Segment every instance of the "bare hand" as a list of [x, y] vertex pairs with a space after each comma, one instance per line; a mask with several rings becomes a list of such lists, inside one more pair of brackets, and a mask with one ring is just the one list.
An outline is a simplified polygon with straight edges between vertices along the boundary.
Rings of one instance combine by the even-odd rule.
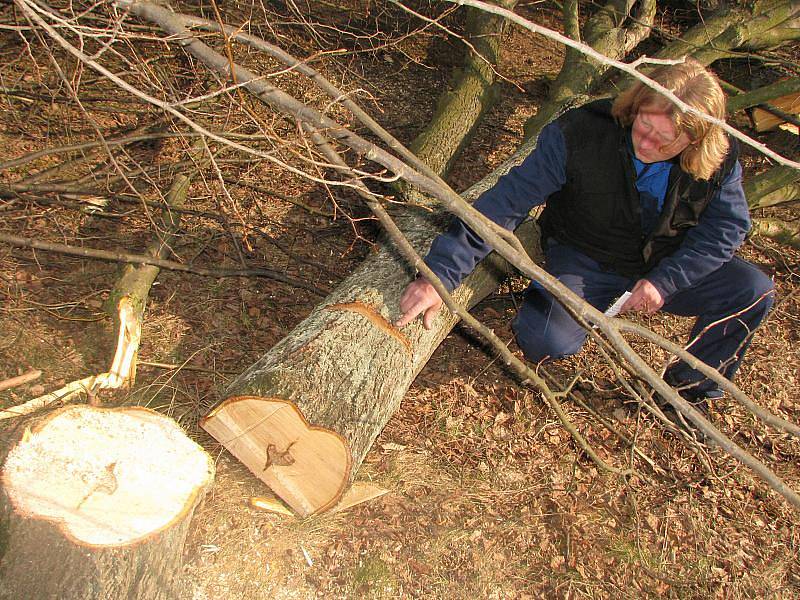
[[620, 311], [622, 313], [629, 311], [639, 311], [648, 314], [653, 314], [659, 310], [664, 305], [664, 300], [657, 288], [646, 279], [639, 279], [631, 291], [631, 295], [622, 307]]
[[402, 327], [410, 322], [422, 313], [424, 329], [431, 329], [433, 321], [442, 306], [442, 300], [434, 288], [427, 280], [420, 278], [415, 280], [406, 287], [400, 299], [400, 309], [403, 313], [395, 323], [395, 327]]

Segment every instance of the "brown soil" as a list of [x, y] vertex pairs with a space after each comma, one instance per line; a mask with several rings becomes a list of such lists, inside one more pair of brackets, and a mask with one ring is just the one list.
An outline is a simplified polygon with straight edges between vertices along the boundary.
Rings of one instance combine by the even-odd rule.
[[[800, 596], [800, 531], [797, 511], [734, 460], [718, 450], [694, 450], [635, 408], [591, 343], [577, 356], [548, 368], [563, 383], [579, 376], [575, 389], [586, 404], [635, 439], [648, 464], [574, 400], [563, 401], [568, 414], [604, 460], [617, 467], [635, 466], [638, 475], [626, 478], [602, 472], [576, 445], [535, 391], [521, 386], [468, 330], [457, 329], [439, 348], [370, 452], [357, 477], [390, 490], [385, 496], [346, 511], [301, 520], [250, 508], [248, 500], [270, 492], [196, 425], [217, 399], [222, 385], [287, 334], [322, 296], [265, 278], [210, 278], [163, 270], [150, 294], [134, 390], [101, 397], [107, 404], [136, 403], [170, 414], [216, 459], [216, 484], [197, 513], [186, 551], [186, 598], [519, 598], [558, 597], [790, 598]], [[195, 180], [189, 208], [227, 215], [229, 230], [207, 216], [185, 215], [173, 259], [205, 266], [246, 264], [277, 270], [328, 291], [369, 252], [377, 231], [353, 198], [292, 176], [264, 162], [244, 166], [219, 162], [226, 175], [249, 181], [317, 209], [336, 218], [315, 214], [273, 196], [230, 184], [228, 199], [211, 169]], [[0, 394], [1, 409], [107, 368], [113, 350], [112, 325], [102, 306], [119, 273], [119, 265], [0, 245], [0, 381], [37, 367], [45, 372], [41, 380]], [[394, 43], [375, 50], [380, 38], [327, 37], [355, 52], [347, 61], [334, 55], [315, 65], [349, 89], [361, 88], [358, 100], [406, 143], [430, 117], [460, 52], [457, 44], [429, 31], [397, 41], [392, 28], [403, 22], [397, 12], [333, 11], [332, 5], [319, 3], [317, 19], [334, 18], [340, 29], [381, 25]], [[26, 94], [0, 93], [0, 162], [43, 148], [95, 138], [94, 130], [50, 67], [47, 55], [33, 37], [27, 47], [15, 31], [0, 30], [3, 87]], [[741, 254], [774, 275], [779, 298], [767, 325], [758, 333], [737, 382], [757, 403], [800, 423], [800, 400], [796, 394], [800, 361], [800, 252], [757, 237], [748, 241]], [[456, 190], [474, 183], [510, 154], [560, 66], [563, 52], [554, 44], [514, 30], [503, 47], [503, 99], [489, 115], [450, 178]], [[70, 194], [38, 193], [0, 200], [1, 231], [72, 245], [141, 252], [152, 235], [149, 210], [116, 194], [98, 214]], [[800, 442], [762, 425], [728, 399], [711, 406], [713, 422], [800, 491]], [[151, 122], [144, 107], [85, 70], [78, 79], [88, 115], [103, 132]], [[141, 189], [149, 201], [170, 184], [170, 166], [186, 156], [180, 141], [134, 145], [114, 158], [128, 170], [143, 166], [157, 185]], [[171, 73], [176, 87], [201, 94], [217, 88], [209, 75], [188, 77], [186, 59], [154, 43], [141, 43], [135, 51], [152, 59], [153, 73]], [[520, 282], [513, 282], [479, 306], [474, 313], [507, 341]], [[305, 26], [274, 25], [289, 51], [309, 57], [321, 44]], [[116, 173], [100, 151], [50, 177], [70, 182], [100, 164], [99, 178]], [[60, 164], [63, 154], [0, 172], [0, 186]], [[690, 322], [660, 315], [642, 321], [669, 338], [682, 341]], [[559, 28], [557, 9], [533, 2], [522, 11], [542, 24]], [[327, 101], [298, 77], [280, 80], [306, 101], [322, 105]], [[777, 150], [790, 151], [797, 137], [781, 131], [764, 137]], [[264, 113], [269, 126], [291, 140], [296, 132], [293, 124]], [[635, 347], [657, 367], [664, 356], [641, 342]], [[749, 173], [764, 163], [748, 150], [743, 159]], [[0, 7], [0, 23], [15, 24], [14, 10]], [[8, 422], [0, 430], [6, 444], [17, 434]], [[227, 124], [224, 110], [207, 118], [221, 128]], [[796, 205], [772, 212], [796, 220]], [[236, 24], [245, 18], [230, 6], [228, 20]], [[242, 221], [262, 232], [243, 236]], [[72, 76], [75, 63], [57, 54]], [[250, 53], [250, 65], [270, 67]]]

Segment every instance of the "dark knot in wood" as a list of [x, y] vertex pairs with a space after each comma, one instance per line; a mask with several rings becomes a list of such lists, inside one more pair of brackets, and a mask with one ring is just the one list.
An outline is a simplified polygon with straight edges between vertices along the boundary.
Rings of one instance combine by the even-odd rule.
[[290, 451], [292, 447], [297, 442], [293, 442], [287, 446], [285, 450], [281, 451], [273, 444], [266, 445], [266, 461], [263, 470], [264, 471], [274, 466], [289, 466], [295, 463], [295, 458], [291, 455]]

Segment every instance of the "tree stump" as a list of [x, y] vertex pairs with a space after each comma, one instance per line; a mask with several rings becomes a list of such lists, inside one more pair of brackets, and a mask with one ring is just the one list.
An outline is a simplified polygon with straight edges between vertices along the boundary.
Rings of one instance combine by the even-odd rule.
[[119, 598], [176, 598], [175, 577], [182, 567], [182, 552], [193, 511], [213, 482], [214, 466], [208, 454], [188, 438], [174, 421], [149, 409], [130, 407], [116, 409], [74, 406], [55, 411], [23, 436], [9, 452], [0, 474], [3, 493], [0, 497], [0, 598], [79, 600]]

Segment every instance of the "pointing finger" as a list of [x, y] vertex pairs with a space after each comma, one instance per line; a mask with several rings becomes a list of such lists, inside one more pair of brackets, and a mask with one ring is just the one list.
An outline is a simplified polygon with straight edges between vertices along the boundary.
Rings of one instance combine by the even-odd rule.
[[[417, 301], [408, 308], [404, 312], [401, 316], [395, 323], [395, 327], [402, 327], [409, 323], [421, 313], [424, 308], [422, 302]], [[403, 308], [401, 305], [401, 311]]]

